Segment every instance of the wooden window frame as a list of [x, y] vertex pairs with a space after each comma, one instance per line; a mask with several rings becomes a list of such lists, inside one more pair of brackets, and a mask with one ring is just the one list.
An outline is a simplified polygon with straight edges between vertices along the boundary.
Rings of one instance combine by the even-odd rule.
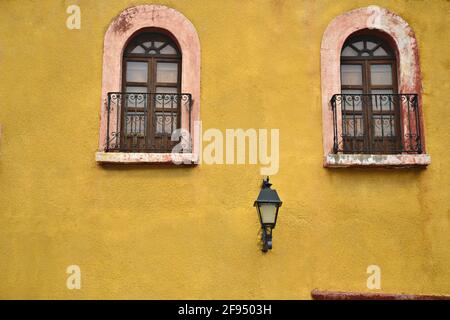
[[[176, 88], [177, 94], [181, 94], [182, 68], [182, 56], [177, 43], [170, 35], [163, 31], [150, 29], [146, 30], [144, 29], [132, 38], [124, 51], [122, 63], [122, 92], [127, 92], [126, 88], [131, 86], [146, 88], [148, 94], [156, 94], [156, 87]], [[171, 135], [165, 132], [157, 133], [156, 130], [157, 126], [156, 113], [167, 112], [164, 108], [156, 108], [156, 102], [150, 98], [146, 100], [147, 106], [146, 131], [141, 139], [145, 140], [144, 145], [149, 146], [147, 150], [139, 150], [146, 152], [154, 152], [154, 150], [163, 150], [163, 146], [167, 146], [165, 151], [168, 152], [179, 142], [171, 140]], [[177, 52], [176, 54], [131, 53], [133, 48], [145, 42], [158, 41], [165, 42], [165, 45], [159, 48], [160, 50], [168, 45], [172, 46]], [[147, 62], [147, 82], [131, 82], [127, 81], [127, 62]], [[177, 63], [177, 83], [157, 82], [157, 63]], [[176, 112], [171, 108], [171, 117], [175, 112], [177, 120], [176, 128], [181, 128], [182, 115], [180, 103], [176, 103]], [[121, 113], [121, 131], [125, 133], [126, 127], [126, 108], [122, 108]], [[126, 144], [123, 134], [121, 144]], [[126, 106], [126, 102], [122, 102], [122, 106]], [[125, 149], [130, 151], [130, 148]]]
[[[341, 56], [340, 66], [347, 65], [361, 65], [362, 77], [361, 85], [345, 85], [341, 83], [341, 93], [345, 90], [360, 90], [364, 94], [372, 94], [372, 90], [391, 90], [393, 95], [399, 93], [398, 89], [397, 70], [397, 61], [395, 53], [386, 39], [373, 32], [367, 31], [364, 33], [357, 33], [348, 38], [344, 43], [342, 51], [348, 46], [360, 54], [356, 56]], [[373, 116], [394, 116], [395, 137], [390, 139], [384, 136], [382, 140], [390, 140], [395, 149], [400, 150], [401, 139], [402, 135], [401, 124], [401, 112], [399, 104], [389, 103], [395, 109], [384, 112], [382, 107], [379, 111], [375, 111], [372, 105], [372, 99], [367, 99], [371, 102], [364, 108], [361, 103], [361, 110], [355, 111], [342, 110], [342, 116], [348, 116], [357, 115], [362, 117], [363, 135], [352, 137], [352, 143], [362, 143], [365, 149], [371, 150], [375, 153], [379, 153], [376, 149], [377, 144]], [[376, 85], [372, 84], [371, 69], [372, 65], [391, 65], [391, 85]], [[358, 42], [369, 42], [378, 43], [374, 48], [370, 49], [372, 53], [381, 47], [386, 51], [387, 56], [362, 56], [361, 54], [365, 49], [358, 49], [354, 44]], [[385, 124], [381, 123], [382, 129]], [[355, 127], [355, 118], [353, 124]]]

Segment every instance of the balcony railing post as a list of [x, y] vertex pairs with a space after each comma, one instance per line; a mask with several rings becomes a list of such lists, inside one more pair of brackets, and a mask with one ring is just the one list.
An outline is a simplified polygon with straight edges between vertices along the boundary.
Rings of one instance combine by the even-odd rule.
[[337, 126], [337, 116], [336, 99], [336, 95], [333, 95], [331, 101], [331, 106], [333, 114], [333, 152], [334, 154], [338, 153], [338, 145]]
[[188, 100], [188, 110], [189, 134], [189, 144], [188, 148], [190, 153], [192, 153], [193, 147], [193, 135], [191, 121], [192, 106], [193, 104], [192, 97], [189, 93]]
[[110, 104], [111, 100], [110, 93], [108, 93], [107, 96], [107, 121], [106, 138], [106, 151], [109, 151], [110, 139]]
[[420, 113], [418, 99], [418, 95], [416, 94], [414, 94], [413, 98], [413, 102], [416, 119], [416, 132], [417, 138], [416, 136], [417, 149], [417, 153], [421, 154], [423, 152], [422, 147], [422, 137], [421, 130]]
[[[116, 148], [121, 149], [124, 143], [125, 135], [121, 131], [120, 129], [123, 122], [124, 127], [125, 125], [126, 127], [125, 119], [123, 119], [121, 115], [122, 113], [122, 108], [124, 108], [124, 104], [125, 104], [126, 107], [126, 102], [124, 103], [124, 96], [120, 93], [116, 93], [115, 95], [116, 111], [116, 117], [115, 140]], [[127, 95], [125, 95], [125, 99], [127, 99]]]

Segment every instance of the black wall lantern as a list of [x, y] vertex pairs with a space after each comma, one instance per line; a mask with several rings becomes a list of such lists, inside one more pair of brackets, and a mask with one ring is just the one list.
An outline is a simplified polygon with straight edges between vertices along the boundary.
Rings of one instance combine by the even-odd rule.
[[268, 178], [263, 181], [262, 187], [257, 199], [254, 203], [255, 208], [256, 207], [260, 220], [262, 231], [262, 240], [263, 244], [262, 251], [266, 252], [272, 248], [272, 231], [276, 225], [279, 208], [281, 207], [282, 203], [276, 191], [276, 190], [271, 189], [271, 185]]

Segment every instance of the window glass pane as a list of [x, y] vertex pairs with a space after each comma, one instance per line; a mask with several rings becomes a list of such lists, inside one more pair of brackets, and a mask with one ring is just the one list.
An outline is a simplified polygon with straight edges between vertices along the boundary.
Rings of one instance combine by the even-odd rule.
[[[362, 96], [359, 96], [364, 92], [361, 90], [342, 90], [343, 98], [342, 108], [347, 111], [353, 111], [353, 110], [357, 111], [361, 111], [362, 105]], [[344, 95], [349, 94], [349, 97]]]
[[178, 96], [176, 95], [171, 95], [179, 93], [177, 88], [169, 87], [156, 87], [156, 93], [166, 93], [169, 95], [157, 94], [155, 98], [156, 102], [156, 106], [157, 108], [161, 108], [168, 109], [177, 108]]
[[376, 56], [386, 56], [388, 55], [386, 51], [381, 47], [380, 47], [374, 51], [373, 55]]
[[367, 49], [372, 50], [376, 45], [376, 43], [369, 41], [367, 41], [366, 44]]
[[341, 56], [357, 56], [358, 54], [355, 50], [348, 46], [344, 48], [341, 54]]
[[177, 129], [177, 113], [167, 113], [157, 112], [156, 115], [156, 134], [170, 134], [175, 130]]
[[127, 100], [127, 108], [142, 108], [146, 107], [147, 95], [141, 93], [146, 93], [147, 91], [147, 87], [139, 87], [127, 86], [126, 88], [126, 92], [132, 94], [128, 94], [126, 98]]
[[164, 43], [165, 42], [155, 41], [154, 44], [156, 48], [157, 48], [161, 47]]
[[164, 83], [177, 83], [178, 77], [178, 64], [176, 63], [168, 63], [158, 62], [157, 65], [157, 82]]
[[362, 66], [360, 65], [343, 65], [345, 64], [341, 65], [341, 77], [342, 85], [362, 85]]
[[362, 90], [350, 89], [345, 89], [344, 91], [343, 89], [341, 93], [344, 94], [354, 94], [358, 95], [363, 94], [363, 91]]
[[165, 93], [176, 94], [178, 93], [178, 89], [175, 87], [156, 87], [156, 93]]
[[395, 136], [395, 120], [393, 115], [374, 115], [373, 118], [374, 129], [374, 133], [376, 137], [390, 137]]
[[363, 123], [363, 119], [361, 115], [343, 115], [342, 119], [343, 123], [343, 135], [349, 137], [360, 137], [364, 135]]
[[163, 54], [175, 54], [177, 53], [175, 49], [170, 45], [168, 45], [166, 46], [160, 50], [160, 53]]
[[362, 50], [364, 47], [364, 45], [362, 41], [357, 42], [353, 43], [353, 46], [360, 50]]
[[144, 48], [140, 46], [136, 46], [131, 52], [132, 53], [141, 54], [145, 53], [145, 49]]
[[392, 69], [391, 65], [387, 64], [373, 64], [369, 67], [371, 67], [371, 84], [376, 85], [392, 85]]
[[148, 67], [147, 62], [132, 62], [128, 61], [127, 64], [126, 77], [126, 81], [129, 82], [143, 82], [143, 83], [147, 82]]
[[388, 95], [393, 93], [393, 90], [389, 90], [387, 89], [385, 90], [371, 90], [371, 93], [375, 95], [373, 96], [372, 97], [372, 109], [376, 111], [394, 111], [394, 107], [395, 99], [392, 95]]
[[152, 46], [152, 42], [150, 41], [146, 42], [144, 42], [143, 45], [148, 48]]
[[129, 93], [147, 93], [147, 87], [142, 86], [127, 86], [126, 88], [126, 92]]

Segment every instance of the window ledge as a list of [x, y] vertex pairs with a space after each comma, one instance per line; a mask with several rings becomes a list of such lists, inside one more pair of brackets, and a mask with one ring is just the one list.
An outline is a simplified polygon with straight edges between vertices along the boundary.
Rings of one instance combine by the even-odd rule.
[[171, 164], [190, 165], [194, 165], [198, 163], [198, 155], [194, 153], [135, 153], [113, 152], [96, 152], [96, 161], [99, 163], [107, 163], [130, 164], [148, 163], [161, 164]]
[[386, 155], [358, 154], [328, 154], [325, 159], [324, 166], [329, 168], [352, 167], [397, 167], [401, 168], [418, 167], [427, 167], [431, 162], [431, 157], [427, 154], [408, 154]]

